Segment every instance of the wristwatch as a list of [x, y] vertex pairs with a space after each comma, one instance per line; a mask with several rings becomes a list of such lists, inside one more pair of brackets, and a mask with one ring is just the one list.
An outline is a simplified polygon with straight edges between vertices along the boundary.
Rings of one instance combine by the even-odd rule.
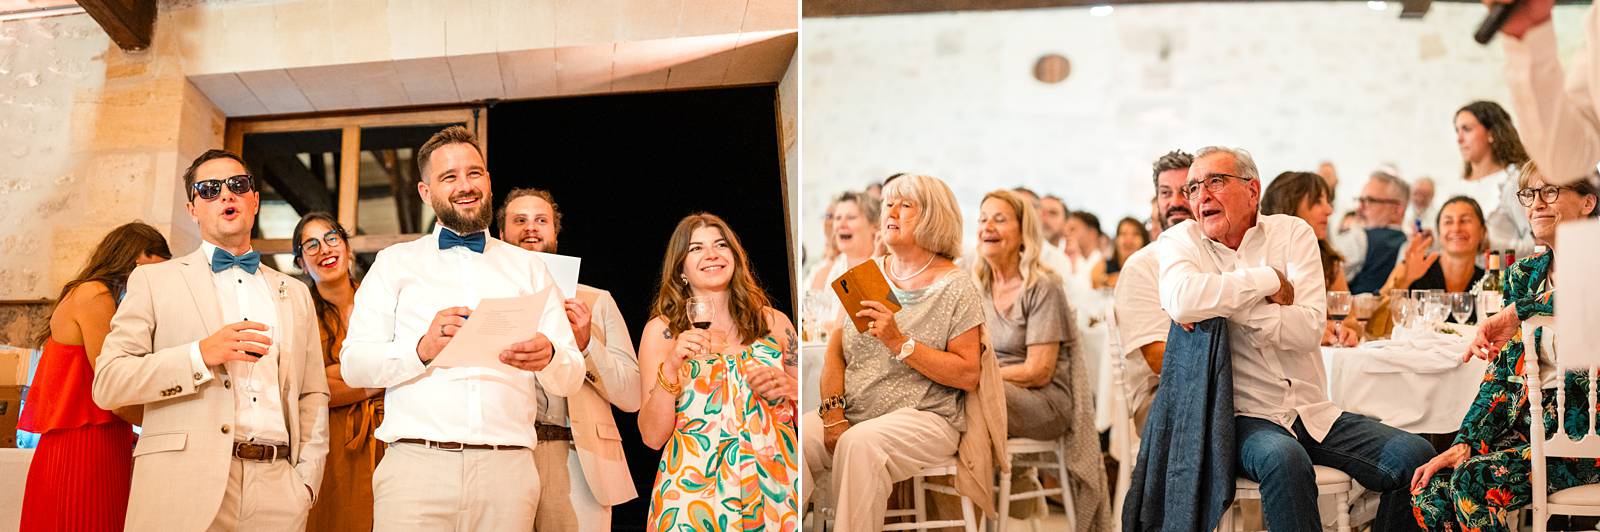
[[908, 338], [906, 342], [901, 347], [898, 355], [895, 357], [897, 361], [903, 361], [914, 352], [916, 344], [914, 339]]

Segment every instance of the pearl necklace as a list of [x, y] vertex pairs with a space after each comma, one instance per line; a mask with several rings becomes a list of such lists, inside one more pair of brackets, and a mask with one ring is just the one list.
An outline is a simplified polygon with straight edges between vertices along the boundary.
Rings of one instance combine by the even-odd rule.
[[893, 263], [890, 263], [889, 273], [895, 280], [903, 282], [907, 281], [921, 274], [929, 267], [936, 256], [931, 256], [926, 263], [922, 267], [912, 274], [905, 276], [901, 276], [894, 271]]

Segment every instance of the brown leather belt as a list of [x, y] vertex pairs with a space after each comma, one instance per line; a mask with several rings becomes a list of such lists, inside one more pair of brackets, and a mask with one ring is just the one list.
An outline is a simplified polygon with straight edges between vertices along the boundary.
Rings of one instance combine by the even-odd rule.
[[438, 450], [459, 452], [465, 450], [513, 450], [526, 449], [526, 446], [510, 445], [466, 444], [451, 442], [439, 442], [414, 438], [402, 438], [396, 440], [395, 443], [403, 443], [421, 445]]
[[536, 435], [539, 441], [573, 441], [571, 428], [556, 425], [541, 423], [536, 423]]
[[266, 445], [243, 442], [235, 442], [233, 448], [233, 457], [243, 460], [269, 462], [279, 459], [287, 460], [290, 456], [290, 448], [286, 445]]

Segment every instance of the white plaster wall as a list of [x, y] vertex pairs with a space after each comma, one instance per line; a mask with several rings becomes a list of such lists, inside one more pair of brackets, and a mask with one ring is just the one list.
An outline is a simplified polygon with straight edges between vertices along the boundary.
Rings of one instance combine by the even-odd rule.
[[[1341, 173], [1340, 205], [1351, 206], [1369, 172], [1386, 161], [1396, 164], [1405, 177], [1453, 178], [1462, 168], [1450, 122], [1456, 109], [1474, 99], [1492, 99], [1509, 107], [1499, 43], [1479, 47], [1470, 37], [1485, 10], [1479, 5], [1435, 2], [1424, 20], [1399, 20], [1397, 1], [1385, 12], [1372, 11], [1363, 2], [1141, 5], [1117, 7], [1111, 16], [1095, 17], [1083, 8], [818, 19], [802, 20], [802, 124], [803, 218], [824, 211], [829, 196], [905, 170], [945, 178], [962, 201], [964, 218], [971, 228], [979, 198], [990, 189], [1020, 185], [1065, 197], [1070, 208], [1095, 212], [1108, 230], [1120, 216], [1148, 216], [1151, 161], [1168, 150], [1223, 143], [1251, 150], [1264, 177], [1286, 170], [1311, 170], [1323, 159], [1333, 160]], [[1032, 78], [1034, 60], [1047, 53], [1063, 53], [1072, 63], [1072, 77], [1054, 86]], [[1559, 7], [1555, 17], [1563, 49], [1570, 52], [1581, 35], [1576, 26], [1582, 7]], [[820, 247], [820, 233], [807, 224], [803, 244], [814, 253]]]

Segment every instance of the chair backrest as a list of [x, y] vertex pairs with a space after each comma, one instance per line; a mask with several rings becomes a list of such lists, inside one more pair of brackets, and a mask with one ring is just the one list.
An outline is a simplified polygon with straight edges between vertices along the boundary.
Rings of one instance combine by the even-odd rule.
[[[1553, 360], [1557, 376], [1556, 395], [1557, 424], [1555, 434], [1546, 434], [1542, 414], [1533, 416], [1530, 428], [1535, 456], [1600, 458], [1600, 439], [1594, 428], [1594, 409], [1582, 405], [1578, 406], [1589, 421], [1588, 428], [1575, 440], [1567, 436], [1565, 374], [1570, 371], [1594, 375], [1600, 367], [1600, 350], [1586, 349], [1555, 350], [1556, 326], [1552, 316], [1533, 316], [1521, 324], [1521, 340], [1524, 346], [1523, 362], [1529, 407], [1535, 412], [1541, 412], [1544, 394], [1540, 355], [1544, 354]], [[1585, 405], [1597, 405], [1597, 387], [1591, 385], [1587, 391]]]

